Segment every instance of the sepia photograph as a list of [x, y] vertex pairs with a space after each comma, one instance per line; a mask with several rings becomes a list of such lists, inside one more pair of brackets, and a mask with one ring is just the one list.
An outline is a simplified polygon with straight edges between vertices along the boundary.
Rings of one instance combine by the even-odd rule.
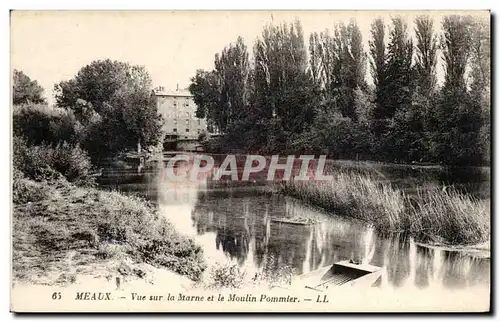
[[465, 11], [376, 11], [366, 10], [320, 11], [89, 11], [14, 10], [10, 12], [11, 219], [10, 304], [11, 312], [335, 312], [339, 313], [402, 312], [491, 312], [491, 37], [491, 12], [487, 10]]

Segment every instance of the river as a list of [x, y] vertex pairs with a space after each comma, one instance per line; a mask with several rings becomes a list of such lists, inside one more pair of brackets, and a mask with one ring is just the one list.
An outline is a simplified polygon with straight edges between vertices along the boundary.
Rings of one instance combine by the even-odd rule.
[[[387, 239], [379, 236], [370, 228], [358, 222], [329, 214], [304, 204], [292, 198], [262, 192], [261, 188], [266, 184], [262, 179], [245, 182], [217, 181], [210, 177], [195, 181], [184, 180], [173, 181], [166, 178], [165, 173], [167, 162], [158, 160], [139, 166], [114, 162], [104, 166], [100, 183], [103, 188], [141, 195], [155, 204], [160, 212], [176, 225], [184, 233], [192, 237], [203, 246], [205, 257], [209, 263], [237, 263], [250, 275], [265, 266], [272, 268], [288, 266], [294, 269], [295, 274], [302, 274], [340, 260], [353, 259], [386, 268], [381, 286], [397, 288], [406, 287], [423, 288], [465, 289], [476, 286], [490, 288], [490, 259], [460, 252], [422, 246], [410, 239], [404, 240], [396, 236]], [[415, 186], [453, 185], [487, 201], [490, 193], [489, 170], [484, 168], [444, 170], [438, 167], [399, 166], [338, 161], [329, 161], [333, 167], [356, 169], [375, 173], [384, 181], [388, 181], [410, 193]], [[276, 220], [297, 216], [314, 218], [319, 223], [310, 225], [287, 224]]]

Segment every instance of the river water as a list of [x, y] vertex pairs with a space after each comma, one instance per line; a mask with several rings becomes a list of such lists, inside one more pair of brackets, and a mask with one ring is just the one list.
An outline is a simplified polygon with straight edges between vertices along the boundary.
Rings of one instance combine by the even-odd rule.
[[[159, 212], [170, 220], [184, 233], [192, 237], [202, 246], [208, 263], [238, 263], [249, 275], [266, 266], [270, 268], [290, 266], [298, 275], [341, 260], [353, 259], [385, 268], [386, 272], [383, 276], [382, 285], [397, 288], [409, 286], [420, 289], [435, 287], [453, 290], [471, 287], [490, 287], [490, 259], [454, 251], [426, 247], [408, 239], [379, 237], [372, 229], [358, 222], [329, 214], [304, 204], [292, 198], [261, 192], [265, 181], [257, 179], [248, 182], [216, 181], [210, 176], [198, 181], [181, 180], [175, 181], [169, 180], [165, 175], [167, 164], [165, 160], [157, 160], [142, 166], [114, 162], [104, 166], [101, 181], [103, 187], [143, 196], [153, 202], [158, 208]], [[376, 173], [382, 181], [388, 181], [410, 193], [415, 186], [452, 185], [487, 201], [489, 197], [489, 170], [484, 168], [445, 170], [433, 167], [399, 166], [330, 161], [333, 167], [354, 169]], [[302, 225], [283, 223], [278, 220], [297, 216], [315, 218], [318, 224]]]

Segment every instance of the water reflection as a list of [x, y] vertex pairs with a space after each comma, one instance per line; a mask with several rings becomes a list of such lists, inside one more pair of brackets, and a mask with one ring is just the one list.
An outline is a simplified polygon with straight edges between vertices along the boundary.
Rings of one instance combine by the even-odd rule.
[[[248, 184], [234, 187], [214, 181], [209, 178], [201, 181], [169, 181], [164, 176], [164, 163], [160, 162], [143, 168], [138, 174], [137, 169], [124, 171], [110, 170], [108, 178], [128, 176], [132, 178], [109, 186], [118, 189], [141, 193], [156, 204], [161, 214], [167, 217], [184, 233], [192, 237], [203, 246], [206, 259], [211, 262], [233, 261], [251, 273], [269, 265], [276, 267], [287, 265], [292, 266], [298, 275], [338, 261], [350, 258], [384, 268], [382, 287], [449, 288], [460, 288], [482, 285], [488, 286], [490, 282], [490, 259], [476, 258], [459, 253], [423, 247], [411, 240], [402, 240], [397, 235], [390, 238], [380, 238], [373, 229], [358, 222], [326, 214], [303, 204], [294, 199], [276, 195], [264, 195]], [[284, 223], [276, 219], [298, 217], [314, 218], [318, 224], [300, 225]], [[174, 173], [181, 173], [187, 169], [187, 164], [178, 163]]]
[[[197, 234], [196, 238], [206, 236], [204, 246], [214, 258], [232, 260], [249, 270], [256, 271], [266, 265], [277, 267], [281, 265], [289, 265], [295, 268], [298, 275], [338, 261], [351, 258], [386, 268], [386, 285], [394, 287], [407, 287], [412, 286], [420, 288], [435, 286], [453, 288], [489, 283], [489, 260], [470, 257], [447, 251], [419, 246], [412, 240], [404, 242], [395, 237], [391, 239], [377, 237], [373, 229], [355, 222], [336, 217], [328, 216], [293, 199], [279, 196], [264, 196], [248, 191], [231, 190], [227, 191], [210, 190], [199, 188], [197, 192], [197, 200], [192, 202], [189, 216], [185, 213]], [[316, 218], [320, 223], [312, 225], [295, 225], [272, 220], [297, 215]], [[170, 215], [178, 217], [182, 210], [176, 208], [175, 212], [168, 211]], [[181, 197], [178, 192], [164, 191], [166, 195]], [[170, 205], [163, 205], [159, 209], [171, 209]], [[186, 231], [186, 225], [181, 225], [181, 230]]]

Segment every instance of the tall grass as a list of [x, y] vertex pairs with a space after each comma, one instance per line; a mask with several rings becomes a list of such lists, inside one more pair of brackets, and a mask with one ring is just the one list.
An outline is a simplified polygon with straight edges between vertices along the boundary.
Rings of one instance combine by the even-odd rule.
[[490, 239], [490, 211], [488, 202], [482, 201], [461, 193], [453, 189], [448, 190], [434, 189], [418, 191], [417, 196], [409, 201], [409, 215], [413, 218], [412, 223], [411, 231], [420, 232], [420, 237], [425, 240], [433, 240], [444, 243], [451, 244], [471, 244], [484, 242]]
[[335, 172], [331, 181], [292, 181], [284, 183], [279, 187], [282, 192], [341, 216], [353, 217], [373, 226], [382, 234], [398, 233], [411, 235], [424, 242], [437, 242], [449, 244], [469, 244], [483, 242], [489, 239], [490, 233], [490, 219], [489, 210], [486, 204], [470, 196], [461, 194], [455, 190], [445, 191], [439, 189], [425, 190], [419, 190], [416, 196], [410, 196], [386, 183], [379, 183], [372, 176], [353, 173]]

